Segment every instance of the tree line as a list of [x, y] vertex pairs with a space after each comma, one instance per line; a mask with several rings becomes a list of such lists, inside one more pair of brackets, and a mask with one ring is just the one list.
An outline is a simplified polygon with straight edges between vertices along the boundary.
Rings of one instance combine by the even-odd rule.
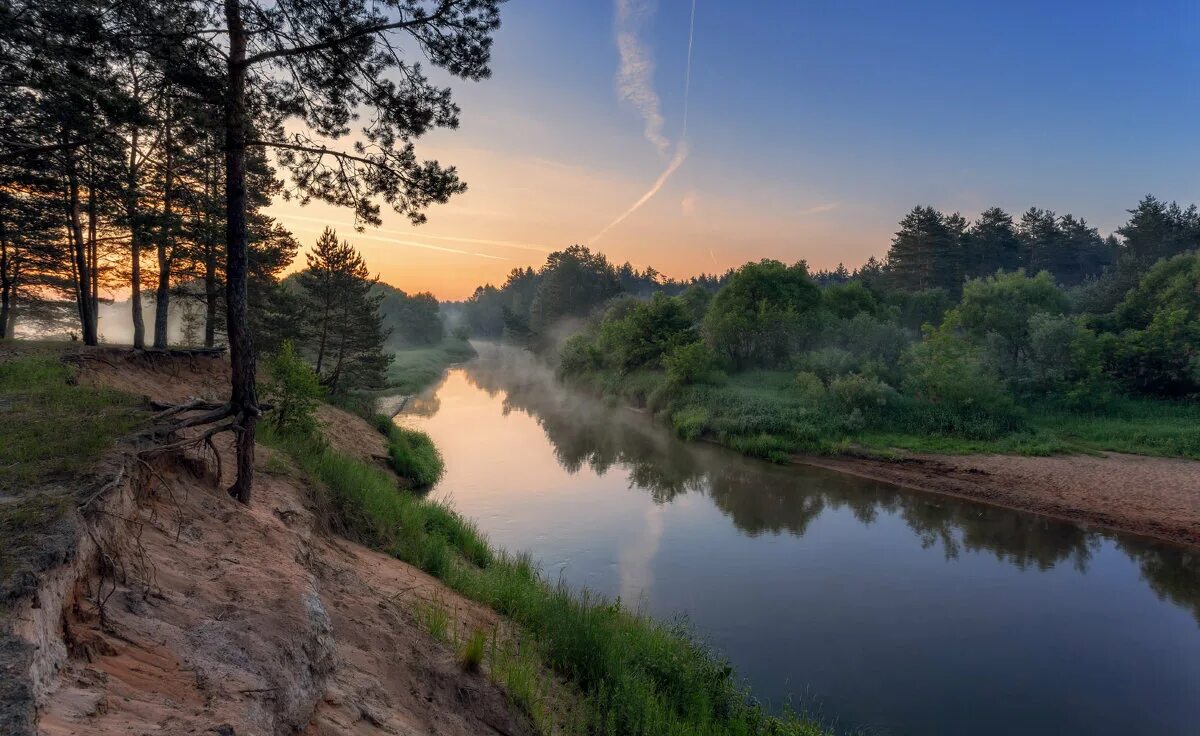
[[205, 342], [214, 342], [223, 326], [232, 372], [230, 399], [192, 420], [235, 433], [239, 463], [231, 494], [248, 502], [253, 474], [254, 428], [262, 412], [256, 390], [255, 333], [267, 335], [279, 273], [295, 253], [294, 239], [261, 211], [273, 195], [319, 200], [354, 210], [356, 224], [380, 224], [380, 201], [417, 224], [425, 219], [424, 210], [466, 189], [453, 167], [418, 158], [414, 141], [433, 128], [457, 126], [459, 111], [448, 89], [427, 77], [422, 59], [458, 78], [477, 81], [488, 76], [492, 37], [499, 24], [499, 0], [391, 0], [381, 3], [330, 3], [305, 0], [12, 0], [0, 5], [0, 333], [12, 335], [16, 321], [54, 320], [70, 313], [85, 344], [98, 343], [99, 302], [106, 286], [128, 285], [135, 344], [148, 341], [140, 307], [146, 290], [152, 291], [156, 309], [150, 343], [166, 345], [169, 306], [174, 298], [203, 301]]

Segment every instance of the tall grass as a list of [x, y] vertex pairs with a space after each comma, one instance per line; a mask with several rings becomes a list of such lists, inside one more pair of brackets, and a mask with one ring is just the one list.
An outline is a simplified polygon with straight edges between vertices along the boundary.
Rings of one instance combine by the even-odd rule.
[[420, 488], [432, 486], [440, 479], [444, 471], [444, 461], [435, 444], [425, 433], [398, 426], [388, 416], [381, 414], [372, 414], [367, 418], [388, 440], [389, 461], [396, 473], [412, 482], [415, 487]]
[[[492, 552], [474, 526], [442, 504], [403, 492], [385, 472], [334, 450], [318, 438], [286, 436], [263, 431], [263, 441], [287, 452], [317, 483], [344, 534], [428, 571], [467, 597], [494, 608], [522, 628], [536, 644], [547, 666], [578, 688], [584, 698], [574, 732], [628, 736], [684, 736], [773, 734], [793, 736], [825, 733], [817, 724], [793, 717], [775, 717], [766, 713], [736, 681], [729, 665], [679, 627], [669, 627], [588, 592], [573, 592], [562, 583], [550, 584], [526, 557]], [[505, 675], [528, 692], [528, 669], [516, 668]]]

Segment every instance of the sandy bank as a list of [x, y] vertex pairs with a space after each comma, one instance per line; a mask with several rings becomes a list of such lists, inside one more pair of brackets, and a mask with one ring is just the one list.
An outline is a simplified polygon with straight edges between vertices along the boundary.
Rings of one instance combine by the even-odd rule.
[[1144, 536], [1191, 547], [1200, 547], [1200, 461], [1109, 453], [1099, 456], [1068, 456], [1032, 457], [1001, 455], [973, 455], [967, 456], [915, 454], [892, 460], [851, 457], [796, 456], [795, 461], [925, 491], [936, 492]]

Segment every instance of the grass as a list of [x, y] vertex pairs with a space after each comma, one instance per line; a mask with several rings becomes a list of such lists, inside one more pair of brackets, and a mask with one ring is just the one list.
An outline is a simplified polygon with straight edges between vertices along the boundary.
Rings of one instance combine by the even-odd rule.
[[5, 419], [0, 424], [0, 491], [12, 493], [77, 473], [91, 464], [121, 436], [129, 433], [142, 418], [137, 399], [122, 393], [74, 384], [75, 369], [52, 356], [34, 356], [0, 362], [0, 411]]
[[410, 394], [416, 393], [438, 379], [448, 365], [470, 359], [476, 355], [474, 348], [465, 340], [447, 337], [440, 344], [424, 348], [412, 348], [393, 351], [394, 358], [387, 375], [389, 391]]
[[410, 480], [415, 488], [425, 488], [434, 485], [441, 477], [444, 471], [444, 463], [440, 453], [430, 438], [425, 433], [398, 426], [387, 416], [380, 414], [372, 414], [366, 418], [388, 439], [389, 463], [399, 476]]
[[[403, 492], [387, 473], [334, 450], [319, 438], [278, 435], [267, 429], [259, 434], [265, 443], [285, 451], [316, 484], [345, 535], [423, 569], [462, 594], [505, 615], [536, 645], [539, 661], [579, 690], [582, 700], [570, 733], [670, 736], [734, 734], [807, 735], [825, 733], [817, 724], [791, 716], [777, 717], [767, 714], [738, 683], [728, 665], [680, 626], [671, 627], [623, 608], [620, 603], [546, 581], [526, 556], [513, 556], [492, 551], [474, 526], [441, 503]], [[516, 688], [508, 692], [537, 720], [539, 686], [531, 680], [535, 667], [518, 662], [499, 667], [500, 676]]]
[[470, 672], [477, 672], [481, 669], [485, 656], [488, 639], [487, 633], [481, 629], [474, 629], [459, 649], [459, 661], [464, 670]]

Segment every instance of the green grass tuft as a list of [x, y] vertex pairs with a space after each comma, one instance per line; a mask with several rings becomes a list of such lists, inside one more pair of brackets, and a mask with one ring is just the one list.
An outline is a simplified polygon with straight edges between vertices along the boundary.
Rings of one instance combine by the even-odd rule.
[[459, 661], [465, 671], [472, 672], [478, 672], [481, 668], [486, 651], [488, 639], [487, 635], [482, 629], [474, 629], [463, 644], [459, 652]]

